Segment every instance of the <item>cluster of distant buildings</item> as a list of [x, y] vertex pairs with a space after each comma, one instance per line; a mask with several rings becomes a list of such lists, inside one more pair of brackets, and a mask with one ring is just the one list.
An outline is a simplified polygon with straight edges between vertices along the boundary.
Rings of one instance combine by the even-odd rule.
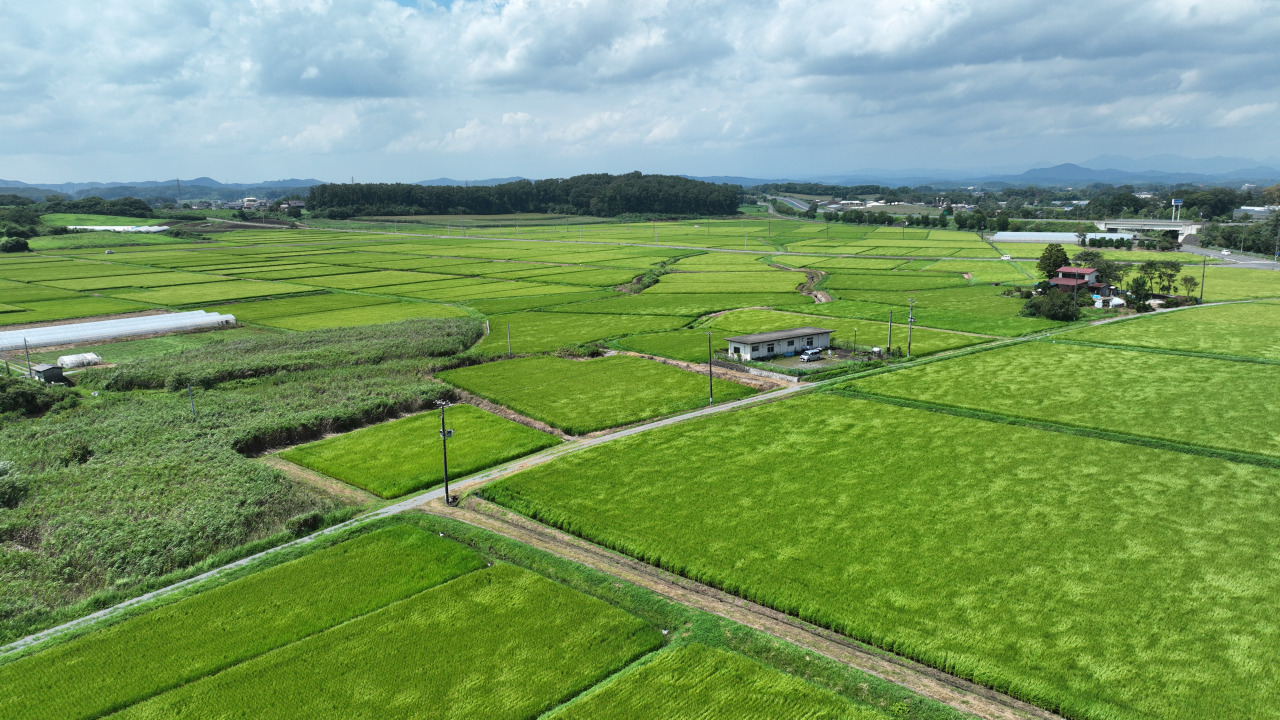
[[1273, 212], [1280, 212], [1280, 206], [1244, 206], [1233, 210], [1233, 220], [1241, 220], [1247, 215], [1250, 219], [1257, 220], [1267, 220]]
[[902, 202], [887, 202], [872, 200], [867, 201], [855, 200], [834, 200], [815, 203], [813, 208], [818, 212], [834, 212], [838, 213], [854, 209], [867, 209], [878, 210], [893, 206], [910, 204]]
[[247, 197], [237, 201], [231, 201], [221, 205], [222, 209], [253, 211], [285, 211], [296, 208], [300, 210], [305, 208], [305, 201], [297, 200], [290, 200], [274, 201], [252, 197]]

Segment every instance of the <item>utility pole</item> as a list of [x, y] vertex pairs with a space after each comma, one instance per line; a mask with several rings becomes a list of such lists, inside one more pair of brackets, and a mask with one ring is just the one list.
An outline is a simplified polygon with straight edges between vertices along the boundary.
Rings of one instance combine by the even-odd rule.
[[908, 360], [911, 356], [911, 346], [912, 334], [914, 319], [914, 299], [909, 299], [910, 304], [909, 313], [909, 318], [907, 354]]
[[892, 347], [892, 330], [893, 312], [891, 309], [889, 312], [888, 339], [886, 347], [886, 352], [891, 355]]
[[511, 335], [510, 324], [508, 321], [507, 326], [508, 354], [508, 358], [512, 358], [512, 350]]
[[708, 373], [709, 395], [709, 406], [714, 404], [713, 372], [712, 339], [712, 331], [704, 331], [707, 336], [708, 358]]
[[1200, 288], [1199, 302], [1202, 303], [1203, 302], [1204, 290], [1205, 272], [1207, 265], [1207, 256], [1202, 258], [1202, 276]]
[[28, 365], [27, 377], [34, 377], [31, 364], [29, 352], [29, 348], [27, 338], [24, 337], [24, 350], [26, 357], [27, 367]]
[[447, 505], [452, 507], [457, 505], [459, 499], [450, 493], [447, 458], [447, 439], [453, 435], [453, 430], [449, 430], [445, 428], [445, 405], [440, 408], [440, 423], [441, 421], [440, 435], [442, 443], [442, 452], [444, 479], [445, 499]]

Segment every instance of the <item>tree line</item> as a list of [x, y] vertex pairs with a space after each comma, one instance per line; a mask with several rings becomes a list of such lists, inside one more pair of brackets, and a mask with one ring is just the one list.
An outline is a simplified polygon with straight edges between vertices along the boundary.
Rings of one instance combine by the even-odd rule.
[[697, 216], [719, 216], [736, 214], [741, 200], [741, 187], [733, 185], [716, 184], [670, 175], [650, 175], [635, 172], [622, 175], [598, 174], [579, 175], [567, 179], [523, 180], [490, 186], [428, 186], [400, 183], [325, 184], [312, 187], [307, 199], [308, 208], [316, 215], [338, 219], [368, 215], [416, 215], [546, 213], [615, 217], [624, 215]]

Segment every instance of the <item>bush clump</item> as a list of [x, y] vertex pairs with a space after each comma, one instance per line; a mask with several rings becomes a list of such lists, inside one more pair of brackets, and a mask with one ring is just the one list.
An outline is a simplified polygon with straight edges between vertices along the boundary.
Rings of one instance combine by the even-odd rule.
[[7, 237], [0, 241], [0, 252], [7, 253], [28, 252], [30, 249], [27, 239], [19, 237]]
[[1047, 319], [1059, 321], [1074, 321], [1080, 318], [1080, 307], [1070, 294], [1055, 290], [1051, 290], [1043, 294], [1032, 297], [1024, 306], [1019, 315], [1026, 317], [1043, 317]]
[[0, 376], [0, 415], [11, 413], [30, 416], [49, 411], [56, 405], [75, 397], [74, 391], [62, 386], [46, 384], [37, 380], [28, 378]]
[[380, 325], [262, 336], [219, 343], [153, 358], [140, 360], [116, 369], [93, 368], [78, 376], [82, 385], [98, 389], [124, 390], [165, 388], [171, 391], [183, 391], [189, 386], [206, 389], [228, 381], [338, 367], [369, 366], [391, 361], [446, 357], [462, 352], [480, 339], [484, 328], [479, 321], [469, 318], [411, 320]]
[[308, 535], [321, 528], [324, 523], [325, 515], [317, 509], [291, 517], [285, 523], [286, 530], [296, 536], [301, 537]]

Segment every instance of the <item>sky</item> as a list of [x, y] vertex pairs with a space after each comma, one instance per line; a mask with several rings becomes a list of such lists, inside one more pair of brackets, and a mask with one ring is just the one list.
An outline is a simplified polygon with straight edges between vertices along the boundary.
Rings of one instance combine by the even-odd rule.
[[455, 0], [450, 3], [380, 0], [64, 0], [50, 4], [0, 0], [0, 178], [36, 183], [211, 177], [227, 183], [299, 178], [395, 182], [435, 178], [562, 177], [585, 172], [648, 172], [769, 178], [822, 176], [874, 168], [1014, 171], [1105, 154], [1223, 156], [1280, 162], [1280, 0], [1171, 0], [1055, 3], [996, 0], [733, 1]]

